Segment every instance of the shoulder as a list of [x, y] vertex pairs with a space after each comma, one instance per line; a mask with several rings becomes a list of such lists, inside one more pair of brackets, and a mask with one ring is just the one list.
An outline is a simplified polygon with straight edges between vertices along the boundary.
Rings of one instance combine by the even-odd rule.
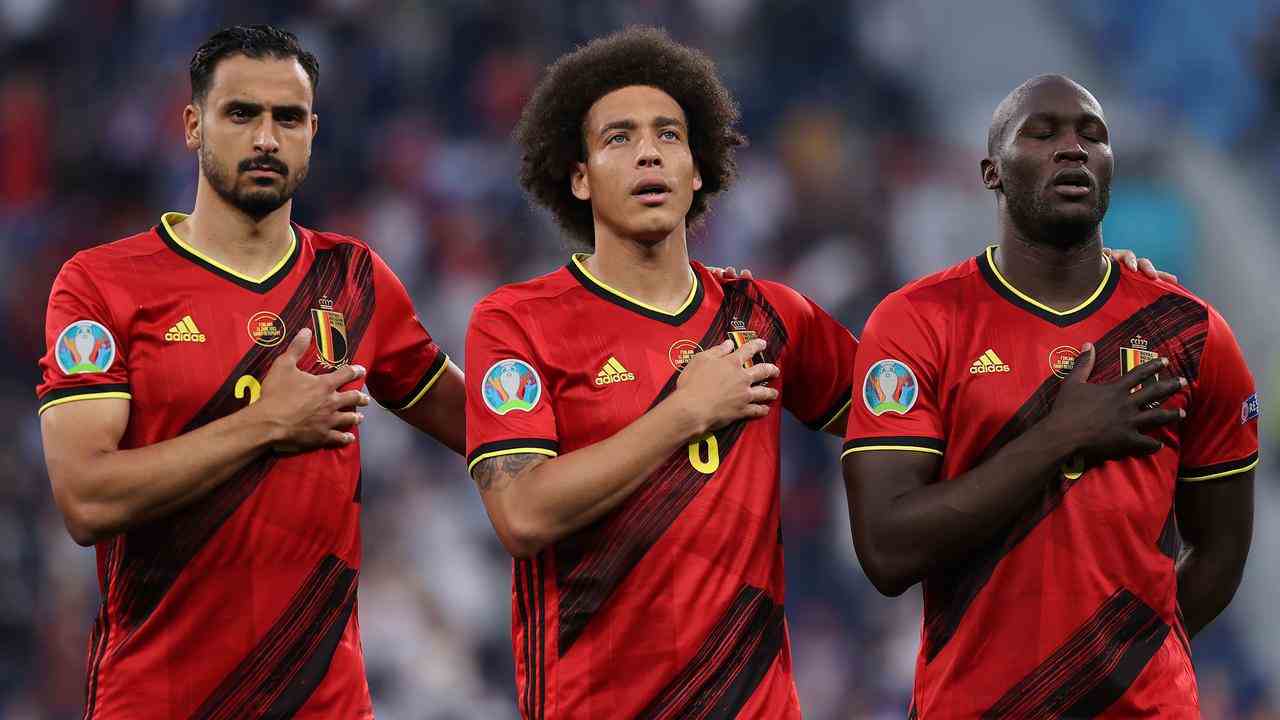
[[94, 287], [101, 289], [112, 288], [124, 289], [136, 283], [143, 268], [138, 263], [166, 250], [164, 244], [152, 229], [123, 238], [79, 251], [64, 263], [59, 273], [55, 286]]
[[566, 293], [581, 287], [565, 268], [561, 267], [549, 273], [524, 281], [502, 285], [484, 297], [475, 306], [474, 313], [477, 317], [483, 313], [504, 313], [514, 315], [524, 315], [536, 312], [550, 302], [556, 301]]
[[915, 315], [940, 320], [954, 314], [962, 305], [962, 299], [975, 283], [981, 282], [977, 262], [971, 258], [940, 271], [915, 279], [887, 295], [876, 308], [876, 314], [890, 313]]
[[300, 225], [295, 225], [301, 232], [302, 238], [313, 245], [317, 250], [330, 249], [335, 247], [350, 246], [363, 251], [372, 252], [371, 247], [364, 241], [354, 236], [339, 233], [322, 231], [307, 228]]
[[1193, 305], [1210, 314], [1217, 314], [1209, 303], [1185, 287], [1178, 284], [1150, 278], [1140, 272], [1130, 270], [1119, 263], [1113, 263], [1121, 274], [1119, 280], [1120, 286], [1118, 290], [1140, 301], [1152, 301], [1165, 296], [1175, 298], [1185, 305]]

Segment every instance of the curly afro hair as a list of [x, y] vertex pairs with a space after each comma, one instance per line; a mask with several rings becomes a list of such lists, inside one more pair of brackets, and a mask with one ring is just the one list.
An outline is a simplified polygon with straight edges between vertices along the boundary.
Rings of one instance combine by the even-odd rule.
[[621, 88], [635, 85], [654, 86], [671, 96], [687, 115], [691, 151], [704, 185], [694, 193], [686, 221], [694, 228], [709, 209], [709, 198], [728, 188], [736, 177], [735, 148], [746, 144], [746, 137], [735, 128], [739, 118], [738, 106], [719, 77], [713, 61], [703, 53], [674, 41], [664, 30], [648, 27], [631, 27], [591, 42], [561, 57], [546, 70], [513, 133], [522, 150], [521, 185], [534, 201], [548, 208], [572, 239], [594, 248], [594, 229], [591, 205], [572, 195], [569, 178], [575, 163], [586, 160], [583, 123], [591, 106], [604, 95]]

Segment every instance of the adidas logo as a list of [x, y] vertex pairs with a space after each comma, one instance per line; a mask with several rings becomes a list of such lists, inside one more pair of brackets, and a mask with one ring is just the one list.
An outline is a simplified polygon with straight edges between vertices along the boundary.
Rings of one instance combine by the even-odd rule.
[[206, 335], [200, 332], [190, 315], [186, 315], [177, 323], [169, 328], [164, 337], [165, 341], [176, 342], [191, 342], [202, 343], [206, 342]]
[[622, 382], [633, 381], [636, 379], [635, 374], [625, 369], [615, 357], [610, 356], [606, 363], [602, 367], [595, 379], [595, 385], [600, 386]]
[[993, 373], [1006, 373], [1011, 372], [1010, 366], [1006, 364], [996, 355], [992, 349], [988, 349], [976, 360], [972, 364], [970, 368], [970, 373], [974, 375]]

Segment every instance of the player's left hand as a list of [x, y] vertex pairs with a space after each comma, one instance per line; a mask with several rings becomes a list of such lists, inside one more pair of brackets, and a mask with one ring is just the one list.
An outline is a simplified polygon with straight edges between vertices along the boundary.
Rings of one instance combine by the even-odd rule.
[[1173, 274], [1158, 270], [1148, 258], [1138, 258], [1133, 251], [1126, 249], [1112, 249], [1103, 247], [1103, 254], [1122, 263], [1132, 271], [1140, 271], [1150, 279], [1178, 283], [1178, 278]]
[[743, 268], [740, 274], [733, 266], [727, 266], [723, 268], [708, 266], [707, 268], [721, 283], [729, 283], [739, 279], [752, 280], [753, 276], [749, 269]]

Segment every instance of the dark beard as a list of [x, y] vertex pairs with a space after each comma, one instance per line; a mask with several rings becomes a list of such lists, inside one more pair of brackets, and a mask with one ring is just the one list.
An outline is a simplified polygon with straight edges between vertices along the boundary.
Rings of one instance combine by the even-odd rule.
[[280, 190], [270, 187], [253, 187], [237, 192], [236, 178], [205, 149], [201, 147], [200, 158], [200, 169], [211, 186], [222, 199], [254, 220], [259, 221], [288, 202], [306, 177], [308, 168], [304, 165], [295, 176], [291, 176], [288, 168], [282, 161], [270, 156], [241, 161], [237, 168], [238, 172], [247, 172], [255, 166], [270, 168], [281, 172], [284, 178], [284, 187]]
[[1098, 187], [1098, 201], [1087, 217], [1058, 217], [1048, 202], [1039, 193], [1016, 191], [1011, 193], [1006, 185], [1004, 192], [1008, 214], [1015, 228], [1028, 241], [1063, 249], [1079, 246], [1090, 241], [1097, 235], [1099, 226], [1109, 207], [1110, 187]]

